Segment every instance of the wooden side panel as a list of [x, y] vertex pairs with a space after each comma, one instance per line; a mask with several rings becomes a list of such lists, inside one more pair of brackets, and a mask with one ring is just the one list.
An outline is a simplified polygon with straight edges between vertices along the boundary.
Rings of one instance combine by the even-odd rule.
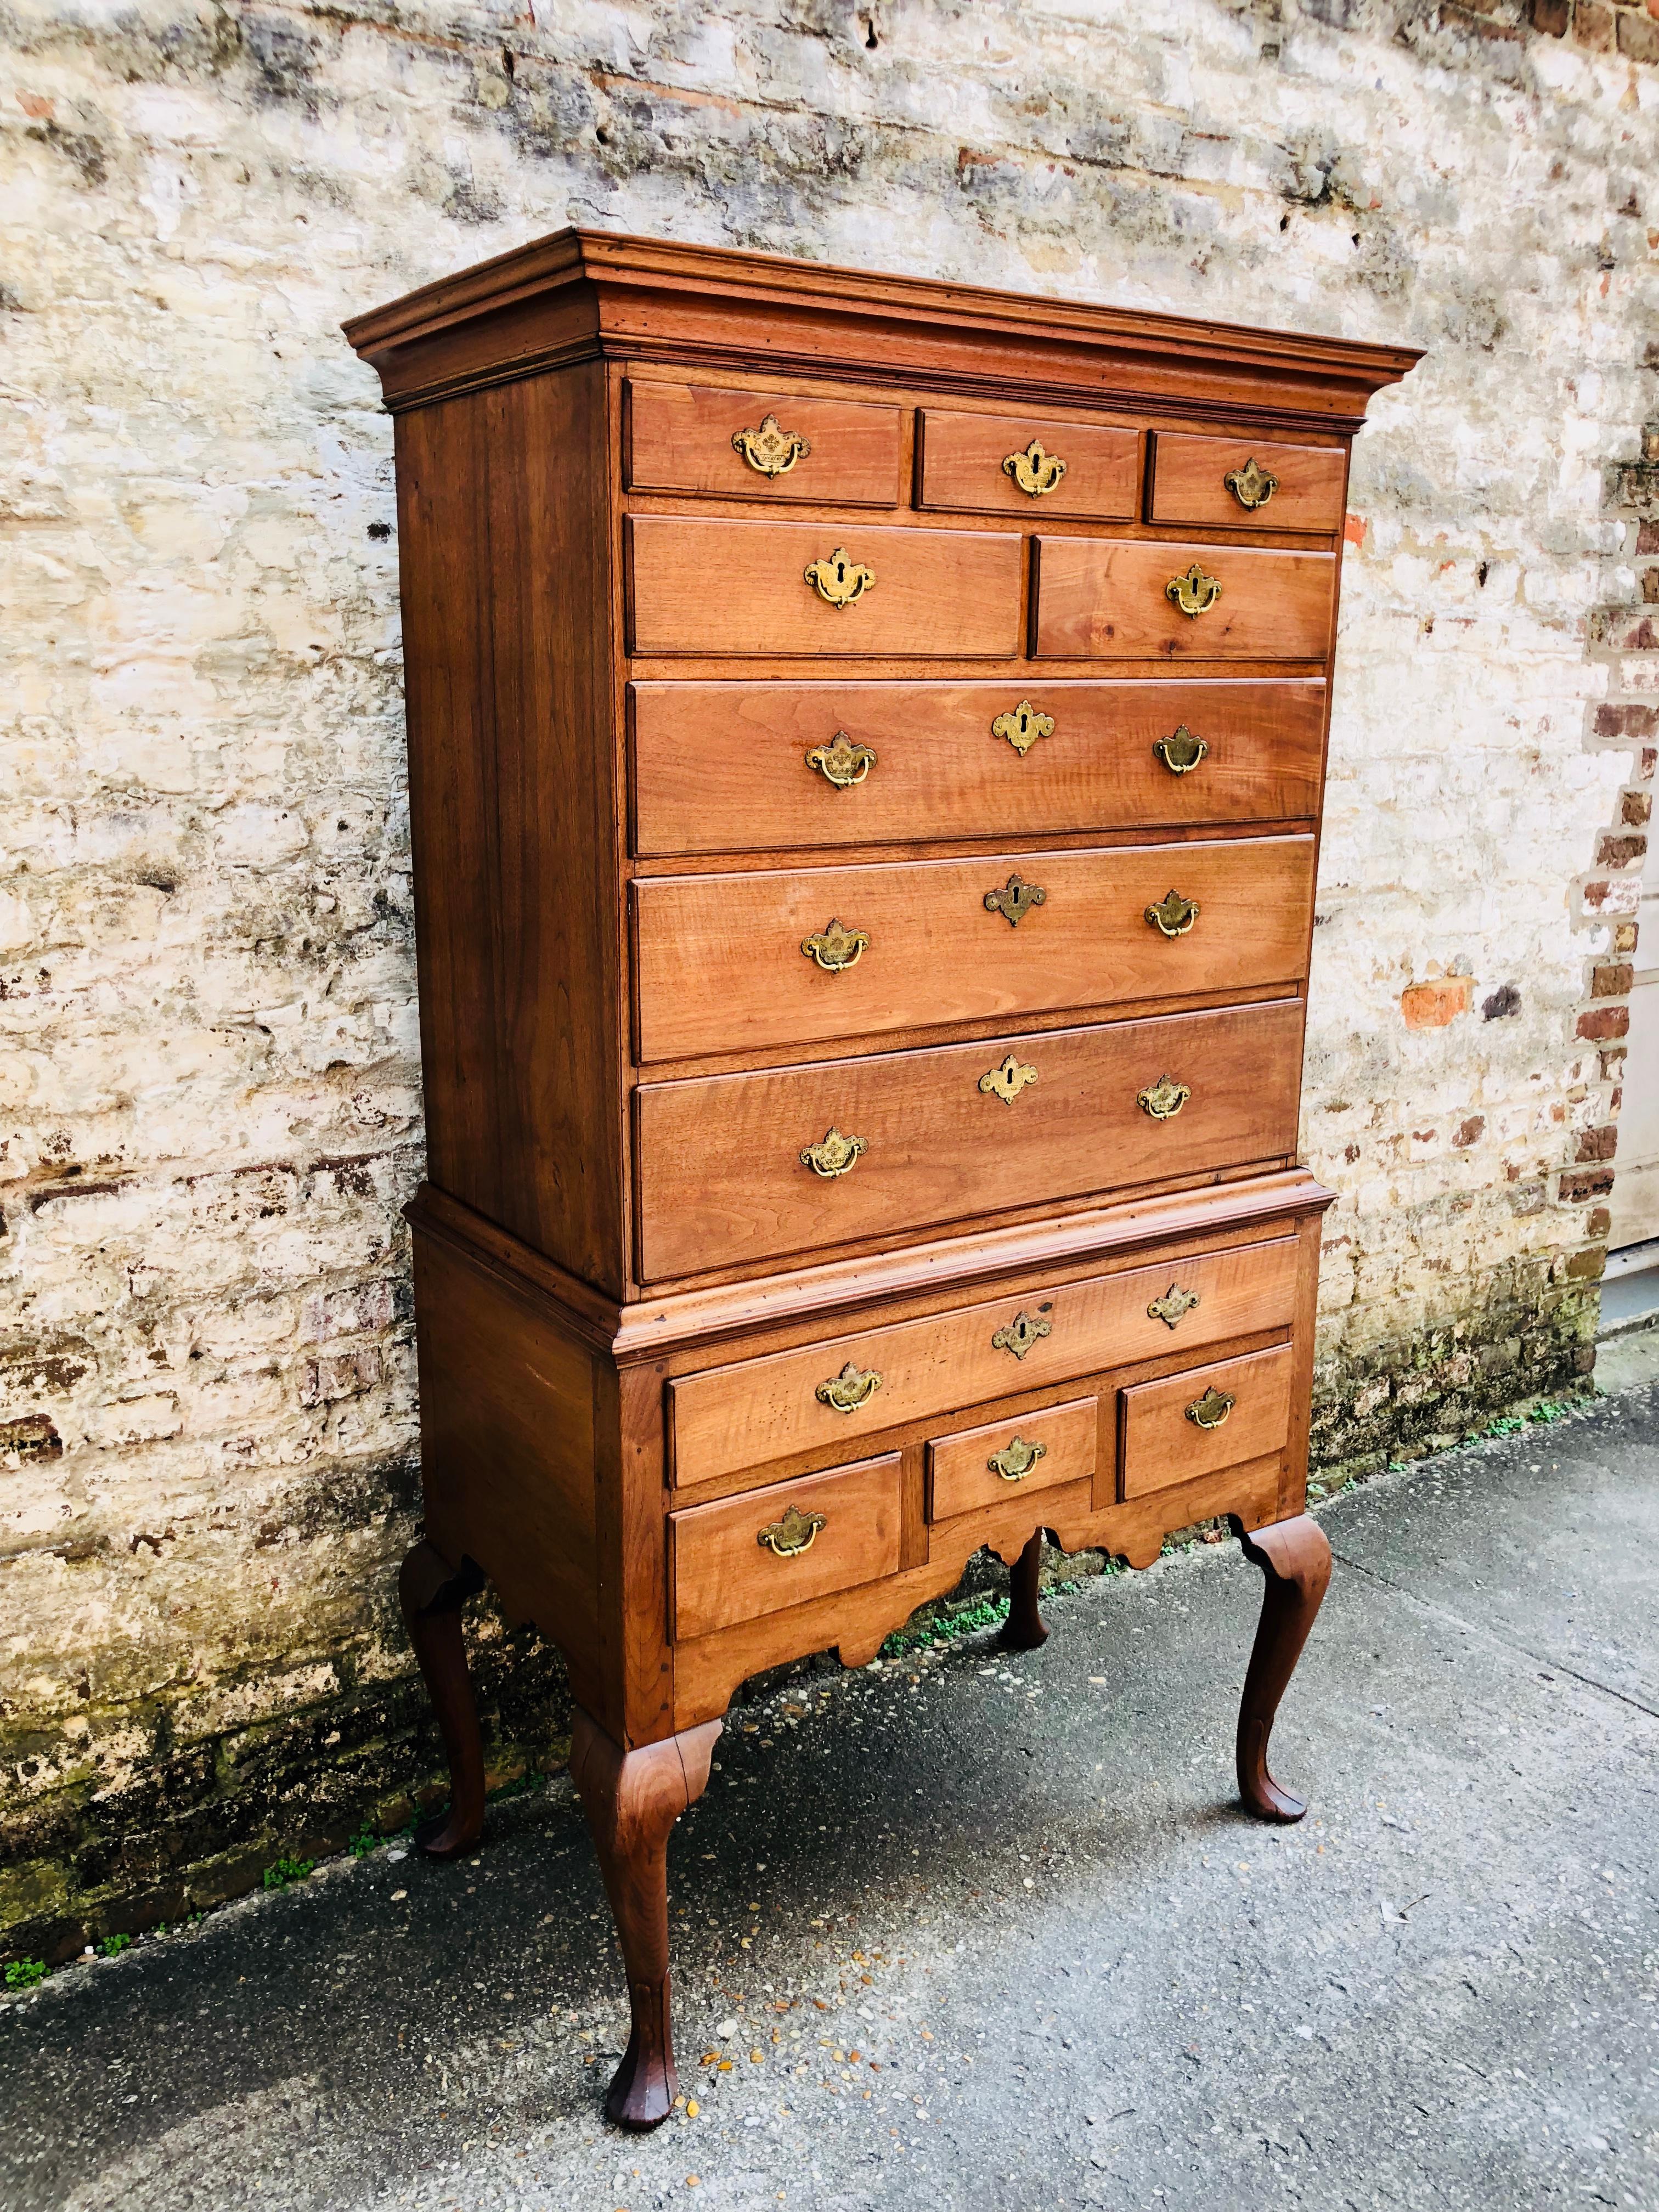
[[[1285, 552], [1224, 544], [1075, 538], [1039, 537], [1036, 654], [1040, 657], [1188, 660], [1219, 659], [1323, 661], [1329, 650], [1334, 622], [1334, 560], [1327, 553]], [[1166, 595], [1166, 586], [1195, 566], [1222, 588], [1209, 610], [1188, 617]]]
[[[1086, 1194], [1285, 1158], [1295, 1146], [1304, 1010], [1300, 1000], [750, 1073], [647, 1085], [636, 1091], [642, 1279], [662, 1279]], [[864, 1146], [846, 1171], [825, 1176], [802, 1161], [803, 1150], [825, 1142], [832, 1128]], [[1011, 1054], [1038, 1075], [1010, 1104], [979, 1085]], [[1191, 1092], [1173, 1118], [1154, 1120], [1137, 1101], [1166, 1073]]]
[[[860, 521], [799, 523], [633, 515], [628, 519], [631, 648], [640, 654], [986, 657], [1005, 658], [1019, 651], [1023, 623], [1021, 537], [1014, 532], [884, 527]], [[806, 578], [806, 568], [839, 551], [875, 579], [847, 604], [830, 604]]]
[[428, 1533], [447, 1559], [471, 1556], [495, 1583], [511, 1617], [532, 1620], [566, 1653], [575, 1694], [608, 1727], [617, 1725], [619, 1702], [615, 1670], [605, 1662], [598, 1597], [600, 1576], [592, 1354], [556, 1328], [547, 1308], [417, 1229], [414, 1245], [423, 1492]]
[[623, 1279], [619, 892], [616, 863], [617, 753], [610, 701], [606, 437], [603, 372], [589, 364], [415, 411], [398, 422], [405, 645], [424, 1064], [431, 1180], [577, 1274], [614, 1292]]
[[[752, 501], [892, 506], [899, 500], [903, 412], [896, 406], [635, 379], [628, 385], [629, 483], [635, 489], [708, 494]], [[782, 441], [780, 472], [769, 475], [750, 463], [732, 441], [746, 430], [761, 434], [766, 417], [773, 416]], [[760, 442], [756, 452], [764, 460], [773, 448]]]
[[[635, 840], [640, 854], [663, 856], [940, 839], [1310, 818], [1318, 811], [1326, 692], [1322, 680], [1086, 684], [1041, 678], [1030, 687], [1030, 702], [1052, 726], [1020, 751], [993, 727], [1020, 703], [1015, 686], [917, 682], [645, 683], [632, 687]], [[839, 787], [808, 762], [807, 754], [832, 745], [838, 731], [872, 756], [857, 783]], [[1184, 726], [1206, 750], [1195, 768], [1176, 774], [1154, 749]]]
[[[972, 1020], [997, 1020], [1292, 985], [1305, 973], [1313, 887], [1314, 840], [1308, 836], [1060, 853], [1004, 852], [981, 859], [659, 878], [635, 884], [640, 1057], [647, 1061], [787, 1046]], [[1173, 888], [1198, 907], [1197, 919], [1181, 933], [1167, 937], [1146, 915]], [[853, 933], [854, 965], [827, 968], [804, 949], [811, 941], [832, 962], [841, 948], [823, 936], [835, 921]], [[1024, 910], [1006, 887], [1017, 879], [1043, 895]], [[1018, 921], [987, 902], [1010, 899]]]

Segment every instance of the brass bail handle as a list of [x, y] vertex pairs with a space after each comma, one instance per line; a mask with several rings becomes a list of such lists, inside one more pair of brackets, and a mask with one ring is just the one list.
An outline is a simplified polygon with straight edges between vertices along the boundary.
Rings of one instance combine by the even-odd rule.
[[1195, 561], [1188, 571], [1170, 579], [1165, 586], [1165, 595], [1187, 617], [1195, 618], [1212, 609], [1222, 594], [1223, 586], [1220, 580], [1206, 574]]
[[866, 592], [874, 588], [877, 580], [874, 572], [866, 566], [854, 561], [844, 547], [837, 545], [828, 556], [821, 556], [807, 565], [803, 573], [805, 580], [814, 587], [822, 599], [836, 609], [843, 609], [859, 600]]
[[836, 789], [851, 789], [864, 781], [878, 760], [876, 751], [868, 744], [853, 740], [845, 730], [837, 728], [830, 743], [816, 746], [804, 754], [805, 765], [822, 775]]
[[1040, 1459], [1047, 1455], [1047, 1445], [1041, 1442], [1026, 1442], [1016, 1433], [1008, 1445], [991, 1454], [987, 1462], [988, 1468], [1005, 1481], [1016, 1482], [1024, 1479]]
[[804, 1512], [792, 1503], [779, 1520], [757, 1530], [757, 1543], [782, 1559], [798, 1557], [809, 1550], [827, 1523], [826, 1516], [816, 1511]]
[[1219, 1428], [1225, 1421], [1237, 1401], [1233, 1395], [1210, 1386], [1185, 1409], [1187, 1418], [1202, 1429], [1209, 1431]]

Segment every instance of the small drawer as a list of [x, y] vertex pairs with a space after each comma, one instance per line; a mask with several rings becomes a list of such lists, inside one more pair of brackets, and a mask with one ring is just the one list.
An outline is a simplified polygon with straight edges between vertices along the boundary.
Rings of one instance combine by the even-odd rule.
[[1269, 988], [1298, 981], [1305, 971], [1314, 880], [1315, 840], [1307, 835], [1063, 852], [992, 853], [981, 859], [651, 878], [634, 884], [640, 1057], [643, 1062], [793, 1045], [927, 1027]]
[[858, 1449], [872, 1436], [1007, 1396], [1013, 1389], [1036, 1389], [1188, 1349], [1194, 1352], [1291, 1323], [1295, 1310], [1298, 1245], [1284, 1237], [1094, 1277], [836, 1338], [674, 1378], [668, 1385], [672, 1481], [682, 1487], [725, 1477], [802, 1452]]
[[635, 1091], [641, 1279], [653, 1282], [1017, 1209], [1289, 1158], [1296, 1141], [1304, 1014], [1301, 1000], [1286, 1000], [736, 1074], [645, 1084]]
[[901, 1458], [893, 1454], [670, 1515], [675, 1638], [686, 1640], [896, 1573], [900, 1561]]
[[[1336, 563], [1328, 554], [1279, 552], [1222, 544], [1074, 538], [1043, 536], [1036, 540], [1038, 567], [1036, 654], [1042, 659], [1323, 660], [1329, 647]], [[1170, 595], [1173, 589], [1198, 611], [1189, 614]]]
[[1139, 515], [1143, 434], [1139, 430], [1075, 417], [989, 416], [928, 409], [921, 416], [918, 505], [923, 507], [1118, 520]]
[[633, 490], [722, 495], [751, 500], [892, 507], [899, 498], [902, 451], [902, 410], [896, 407], [761, 392], [635, 380], [628, 385], [628, 482]]
[[1345, 448], [1159, 432], [1154, 441], [1150, 519], [1157, 523], [1334, 534], [1341, 526], [1346, 470]]
[[1120, 1401], [1120, 1495], [1126, 1500], [1185, 1484], [1192, 1480], [1281, 1450], [1288, 1438], [1293, 1358], [1289, 1345], [1123, 1389]]
[[890, 840], [1030, 836], [1050, 832], [1293, 820], [1318, 811], [1325, 690], [1319, 679], [1085, 682], [1049, 680], [1016, 684], [651, 682], [631, 687], [635, 848], [643, 856], [842, 847]]
[[1022, 540], [1013, 533], [872, 526], [857, 520], [795, 523], [634, 515], [627, 520], [632, 651], [645, 655], [1010, 657], [1020, 650]]
[[1014, 1496], [1093, 1479], [1099, 1401], [1091, 1396], [929, 1442], [929, 1519], [937, 1522], [971, 1510], [1005, 1504]]

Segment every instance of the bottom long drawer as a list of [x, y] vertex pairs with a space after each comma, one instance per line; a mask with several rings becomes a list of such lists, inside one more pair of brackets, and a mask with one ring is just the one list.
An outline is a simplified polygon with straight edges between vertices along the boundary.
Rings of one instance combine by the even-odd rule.
[[661, 1280], [1198, 1172], [1222, 1170], [1289, 1155], [1296, 1140], [1304, 1006], [1288, 1000], [761, 1072], [644, 1085], [636, 1092], [641, 1271], [644, 1280]]

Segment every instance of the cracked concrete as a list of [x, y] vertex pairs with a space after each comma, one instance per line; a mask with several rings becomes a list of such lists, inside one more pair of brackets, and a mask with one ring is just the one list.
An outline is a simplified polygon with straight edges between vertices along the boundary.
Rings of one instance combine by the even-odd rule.
[[386, 1850], [51, 1981], [0, 2008], [0, 2195], [14, 2212], [182, 2212], [258, 2203], [306, 2212], [386, 2206], [641, 2212], [657, 2206], [1010, 2212], [1067, 2207], [1438, 2207], [1438, 2212], [1659, 2202], [1659, 1406], [1647, 1388], [1345, 1494], [1324, 1515], [1339, 1559], [1331, 1594], [1280, 1722], [1274, 1764], [1313, 1798], [1304, 1827], [1277, 1832], [1247, 1820], [1233, 1797], [1228, 1742], [1258, 1589], [1231, 1543], [1054, 1599], [1046, 1649], [1009, 1660], [981, 1638], [855, 1675], [805, 1673], [732, 1719], [707, 1796], [676, 1833], [672, 1869], [682, 2081], [700, 2108], [646, 2140], [607, 2130], [598, 2101], [622, 2032], [616, 1960], [597, 1873], [567, 1785], [493, 1809], [490, 1841], [475, 1861], [444, 1869]]

